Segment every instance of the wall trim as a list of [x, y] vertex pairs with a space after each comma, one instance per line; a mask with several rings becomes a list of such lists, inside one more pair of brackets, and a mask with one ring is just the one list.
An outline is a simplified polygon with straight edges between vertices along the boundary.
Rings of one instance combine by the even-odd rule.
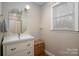
[[45, 53], [49, 55], [50, 56], [55, 56], [55, 54], [53, 54], [49, 51], [45, 49]]

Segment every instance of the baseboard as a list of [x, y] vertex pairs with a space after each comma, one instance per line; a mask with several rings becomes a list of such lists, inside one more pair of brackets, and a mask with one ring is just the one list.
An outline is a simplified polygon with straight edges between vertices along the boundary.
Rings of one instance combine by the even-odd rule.
[[47, 50], [45, 48], [45, 53], [50, 56], [55, 56], [55, 54], [53, 54]]

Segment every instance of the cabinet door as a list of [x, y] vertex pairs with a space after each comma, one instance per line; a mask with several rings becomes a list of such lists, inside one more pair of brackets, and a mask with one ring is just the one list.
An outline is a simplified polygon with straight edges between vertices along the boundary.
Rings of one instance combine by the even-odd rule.
[[[6, 48], [5, 48], [7, 52], [7, 55], [16, 54], [14, 53], [19, 52], [23, 50], [29, 50], [31, 48], [34, 48], [34, 43], [33, 45], [34, 42], [32, 40], [30, 41], [19, 43], [8, 45], [6, 45]], [[35, 49], [33, 49], [33, 50], [34, 50]]]
[[[24, 56], [29, 55], [34, 55], [34, 41], [32, 40], [27, 40], [29, 41], [15, 43], [13, 44], [3, 45], [4, 52], [3, 50], [4, 54], [5, 55], [9, 55], [7, 56], [12, 55], [18, 56], [17, 55], [19, 56], [20, 55]], [[5, 47], [6, 47], [6, 48], [5, 49]]]

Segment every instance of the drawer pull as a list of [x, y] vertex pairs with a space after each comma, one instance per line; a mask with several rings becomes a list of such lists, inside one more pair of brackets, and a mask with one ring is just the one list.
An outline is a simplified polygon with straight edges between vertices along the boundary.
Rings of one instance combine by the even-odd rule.
[[12, 48], [11, 51], [13, 51], [17, 48]]
[[31, 52], [29, 52], [31, 51], [27, 52], [28, 56]]
[[27, 44], [27, 46], [30, 46], [32, 44]]

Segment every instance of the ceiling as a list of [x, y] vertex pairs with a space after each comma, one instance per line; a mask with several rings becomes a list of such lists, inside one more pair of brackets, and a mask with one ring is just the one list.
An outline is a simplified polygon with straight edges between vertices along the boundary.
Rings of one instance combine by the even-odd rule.
[[45, 4], [47, 2], [34, 2], [35, 4], [40, 5], [40, 6]]

